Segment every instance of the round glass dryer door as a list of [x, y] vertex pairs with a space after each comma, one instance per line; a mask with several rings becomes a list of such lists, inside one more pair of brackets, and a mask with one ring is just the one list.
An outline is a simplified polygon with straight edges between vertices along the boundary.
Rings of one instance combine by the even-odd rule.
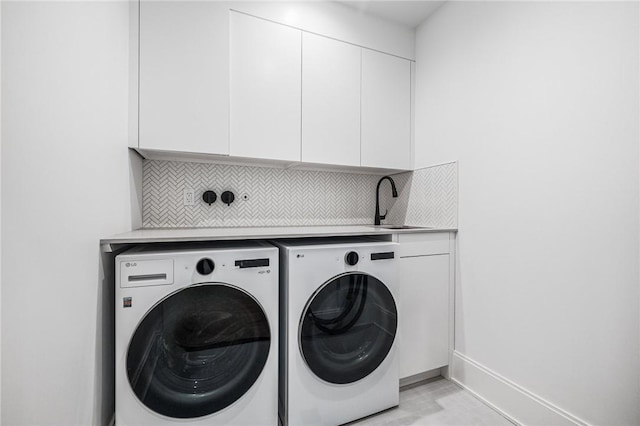
[[302, 314], [299, 339], [300, 350], [306, 363], [316, 376], [325, 381], [337, 384], [352, 383], [365, 377], [375, 370], [383, 361], [391, 349], [397, 331], [397, 311], [395, 302], [388, 288], [380, 281], [372, 276], [360, 273], [348, 273], [334, 278], [321, 287], [310, 299]]
[[134, 393], [143, 404], [155, 412], [171, 418], [194, 418], [214, 413], [232, 404], [248, 391], [261, 374], [269, 353], [270, 343], [270, 331], [267, 318], [262, 308], [252, 296], [238, 288], [226, 284], [208, 283], [188, 287], [170, 295], [157, 304], [143, 319], [136, 330], [129, 345], [126, 362], [126, 369], [129, 382]]

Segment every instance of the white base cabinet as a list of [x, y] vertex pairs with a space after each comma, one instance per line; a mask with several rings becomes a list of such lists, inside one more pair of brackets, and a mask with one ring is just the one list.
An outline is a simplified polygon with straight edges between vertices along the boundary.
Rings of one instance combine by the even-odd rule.
[[448, 366], [451, 349], [451, 302], [453, 258], [451, 233], [423, 233], [421, 234], [398, 234], [398, 240], [400, 244], [398, 249], [399, 263], [399, 347], [399, 377], [403, 379], [443, 367]]

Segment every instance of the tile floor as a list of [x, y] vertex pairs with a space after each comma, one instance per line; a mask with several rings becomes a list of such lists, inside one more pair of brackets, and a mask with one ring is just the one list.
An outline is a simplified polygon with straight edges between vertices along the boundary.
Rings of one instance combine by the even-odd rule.
[[463, 426], [471, 425], [478, 426], [512, 426], [514, 424], [476, 398], [470, 393], [447, 380], [441, 378], [413, 387], [407, 388], [400, 393], [400, 406], [349, 424], [349, 426], [388, 426], [411, 425]]

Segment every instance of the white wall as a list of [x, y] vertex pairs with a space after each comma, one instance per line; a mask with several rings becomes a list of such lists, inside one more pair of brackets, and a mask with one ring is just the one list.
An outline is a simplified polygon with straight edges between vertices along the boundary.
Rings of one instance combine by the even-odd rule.
[[112, 369], [108, 366], [113, 330], [102, 319], [109, 291], [105, 285], [98, 242], [101, 237], [131, 229], [135, 197], [130, 198], [130, 176], [140, 164], [128, 154], [128, 4], [124, 2], [2, 2], [2, 14], [2, 355], [2, 424], [47, 424], [82, 425], [107, 423], [112, 411]]
[[639, 209], [639, 59], [638, 2], [448, 2], [417, 30], [416, 168], [459, 159], [459, 272], [457, 279], [455, 347], [462, 355], [581, 420], [595, 424], [640, 424]]
[[[2, 308], [1, 310], [2, 302], [1, 296], [2, 290], [2, 218], [2, 160], [1, 162], [2, 154], [2, 132], [0, 131], [0, 332], [2, 328]], [[2, 79], [2, 54], [1, 56], [2, 48], [2, 4], [0, 1], [0, 82]], [[2, 366], [2, 347], [1, 336], [0, 339], [0, 384], [2, 383], [1, 364]], [[2, 418], [1, 400], [2, 400], [2, 390], [0, 385], [0, 423]], [[2, 102], [0, 102], [0, 129], [2, 128]], [[2, 99], [2, 86], [0, 83], [0, 99]]]

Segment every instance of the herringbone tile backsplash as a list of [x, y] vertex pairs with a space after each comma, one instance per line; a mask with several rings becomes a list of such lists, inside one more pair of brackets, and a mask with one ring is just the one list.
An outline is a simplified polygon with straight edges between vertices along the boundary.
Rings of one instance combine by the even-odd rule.
[[457, 228], [457, 215], [458, 211], [457, 194], [457, 162], [417, 170], [411, 173], [404, 173], [393, 176], [398, 190], [398, 197], [392, 207], [387, 218], [389, 223], [419, 226], [433, 226], [441, 228]]
[[[293, 226], [372, 224], [375, 208], [375, 189], [380, 175], [328, 172], [170, 161], [144, 160], [143, 169], [143, 228], [186, 227]], [[417, 214], [425, 206], [432, 212], [449, 212], [450, 208], [443, 209], [428, 207], [431, 201], [417, 195], [405, 195], [404, 190], [398, 199], [392, 199], [390, 195], [381, 197], [382, 211], [390, 209], [388, 223], [396, 223], [392, 219], [430, 220], [438, 216], [431, 213]], [[195, 206], [183, 206], [183, 193], [186, 188], [194, 189], [196, 198]], [[229, 207], [220, 201], [220, 194], [226, 190], [234, 191], [236, 199]], [[213, 190], [218, 196], [218, 200], [210, 206], [201, 199], [205, 190]], [[436, 188], [454, 194], [454, 205], [457, 188], [444, 188], [451, 180], [444, 179]], [[412, 172], [392, 176], [397, 183], [405, 182], [403, 188], [407, 187], [406, 181], [411, 178]], [[431, 172], [424, 180], [433, 179], [435, 173]], [[425, 226], [439, 226], [439, 224], [420, 223]], [[414, 202], [420, 205], [417, 209], [411, 208]], [[249, 195], [246, 201], [241, 200], [243, 194]], [[389, 188], [384, 188], [383, 194], [390, 193]], [[456, 214], [453, 220], [447, 219], [448, 223], [454, 223]], [[422, 191], [414, 185], [415, 190]]]

